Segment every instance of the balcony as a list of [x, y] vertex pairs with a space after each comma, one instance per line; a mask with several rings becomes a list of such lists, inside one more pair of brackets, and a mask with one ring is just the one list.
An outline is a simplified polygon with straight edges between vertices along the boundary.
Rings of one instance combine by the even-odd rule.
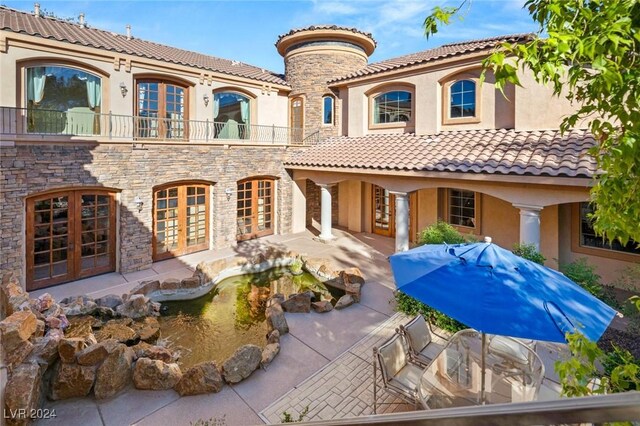
[[317, 144], [320, 136], [318, 131], [310, 132], [300, 128], [295, 128], [237, 123], [232, 120], [225, 122], [186, 120], [179, 118], [165, 118], [146, 116], [133, 116], [108, 113], [96, 113], [87, 108], [72, 108], [66, 111], [4, 107], [0, 107], [0, 135], [18, 140], [74, 140], [119, 141], [141, 143], [187, 143], [281, 145], [305, 146]]

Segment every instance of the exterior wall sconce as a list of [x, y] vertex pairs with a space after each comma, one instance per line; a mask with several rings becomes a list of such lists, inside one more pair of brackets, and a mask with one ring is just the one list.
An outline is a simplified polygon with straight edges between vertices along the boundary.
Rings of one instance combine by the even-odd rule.
[[209, 95], [205, 93], [203, 96], [203, 99], [205, 107], [207, 107], [209, 103], [210, 99]]
[[233, 190], [231, 188], [227, 188], [226, 190], [225, 188], [225, 194], [227, 198], [228, 202], [230, 200], [233, 193]]
[[138, 212], [141, 212], [143, 207], [144, 202], [142, 200], [139, 196], [136, 196], [133, 201], [136, 206], [138, 210]]
[[128, 90], [125, 83], [123, 82], [121, 82], [119, 86], [122, 96], [125, 97], [128, 91]]

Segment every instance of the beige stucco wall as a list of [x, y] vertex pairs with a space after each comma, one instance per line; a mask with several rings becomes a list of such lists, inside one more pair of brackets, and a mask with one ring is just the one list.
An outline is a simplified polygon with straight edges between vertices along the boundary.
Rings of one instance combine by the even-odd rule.
[[572, 219], [571, 204], [561, 204], [558, 208], [559, 242], [559, 259], [560, 263], [569, 263], [581, 258], [586, 258], [588, 262], [596, 267], [596, 271], [601, 277], [603, 283], [614, 284], [624, 270], [632, 265], [640, 263], [640, 255], [637, 262], [627, 262], [615, 259], [574, 252], [572, 248], [572, 238], [578, 238], [572, 234]]
[[[412, 73], [396, 74], [390, 76], [378, 75], [366, 81], [352, 83], [348, 89], [343, 87], [341, 97], [348, 100], [348, 120], [347, 132], [349, 136], [360, 136], [372, 133], [395, 133], [415, 130], [415, 134], [432, 134], [440, 131], [474, 129], [514, 128], [518, 130], [534, 130], [557, 129], [564, 117], [575, 111], [576, 107], [565, 98], [554, 96], [552, 88], [541, 85], [535, 81], [531, 72], [518, 72], [523, 88], [509, 85], [503, 94], [495, 88], [493, 75], [488, 74], [484, 83], [480, 86], [481, 94], [480, 110], [481, 118], [479, 123], [459, 124], [443, 124], [443, 84], [451, 78], [476, 78], [480, 76], [480, 68], [481, 59], [476, 58], [423, 69]], [[369, 129], [369, 101], [367, 93], [382, 85], [395, 83], [411, 84], [415, 86], [414, 106], [415, 126], [410, 128]]]
[[[205, 80], [202, 84], [195, 68], [192, 73], [175, 67], [170, 70], [162, 70], [154, 66], [134, 62], [129, 72], [124, 65], [115, 71], [112, 58], [89, 55], [68, 50], [64, 53], [59, 53], [33, 45], [29, 48], [14, 46], [10, 44], [6, 53], [0, 53], [0, 106], [24, 106], [24, 84], [18, 84], [18, 74], [23, 68], [16, 62], [27, 60], [40, 60], [54, 63], [58, 60], [72, 61], [87, 65], [99, 70], [109, 78], [103, 78], [103, 114], [110, 110], [113, 114], [134, 115], [135, 94], [134, 79], [141, 74], [163, 77], [177, 77], [190, 83], [189, 94], [189, 120], [213, 120], [213, 90], [222, 87], [238, 88], [252, 94], [258, 104], [251, 110], [256, 112], [251, 124], [287, 126], [287, 96], [275, 90], [264, 90], [258, 81], [255, 85], [239, 83], [231, 80], [217, 79], [209, 83]], [[121, 96], [120, 83], [124, 83], [129, 91], [125, 97]], [[210, 100], [208, 106], [204, 106], [203, 95], [208, 93]], [[95, 49], [96, 55], [100, 55], [102, 51]]]

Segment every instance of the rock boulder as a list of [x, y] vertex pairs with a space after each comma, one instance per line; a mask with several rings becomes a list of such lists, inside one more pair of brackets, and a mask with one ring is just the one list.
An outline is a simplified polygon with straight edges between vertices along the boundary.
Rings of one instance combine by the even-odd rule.
[[266, 345], [266, 346], [262, 352], [261, 362], [260, 363], [263, 368], [267, 367], [271, 363], [275, 357], [279, 353], [280, 347], [280, 343], [271, 343]]
[[55, 371], [50, 386], [48, 397], [53, 400], [58, 400], [85, 396], [89, 394], [94, 383], [96, 375], [95, 368], [90, 366], [83, 366], [75, 364], [63, 363], [59, 363]]
[[313, 302], [311, 305], [313, 309], [316, 313], [325, 313], [333, 310], [333, 306], [330, 301], [325, 300], [321, 300], [323, 301]]
[[144, 390], [163, 390], [172, 388], [182, 379], [182, 374], [178, 364], [172, 363], [168, 363], [158, 360], [154, 360], [147, 358], [139, 358], [135, 364], [133, 372], [133, 381], [136, 388]]
[[35, 332], [37, 327], [37, 320], [35, 315], [29, 311], [19, 311], [12, 314], [0, 322], [0, 340], [2, 343], [3, 360], [9, 364], [17, 364], [23, 361], [33, 349], [33, 345], [29, 340]]
[[[25, 413], [29, 414], [31, 410], [39, 408], [40, 402], [41, 371], [37, 363], [29, 363], [27, 364], [21, 364], [15, 367], [12, 372], [11, 377], [6, 384], [5, 397], [4, 395], [5, 405], [3, 408], [5, 416], [12, 412], [20, 412], [17, 410], [26, 410]], [[8, 419], [7, 425], [25, 425], [31, 423], [25, 418]]]
[[355, 302], [352, 296], [348, 294], [346, 294], [340, 298], [336, 304], [335, 307], [336, 310], [340, 310], [345, 308], [351, 305]]
[[294, 313], [310, 313], [311, 298], [308, 292], [304, 292], [306, 293], [293, 294], [286, 300], [281, 304], [282, 307], [285, 312]]
[[262, 358], [262, 349], [255, 345], [244, 345], [237, 349], [233, 355], [223, 363], [222, 370], [222, 375], [227, 383], [237, 383], [246, 378], [255, 370], [258, 368]]
[[76, 360], [76, 354], [83, 350], [88, 346], [86, 340], [80, 337], [70, 337], [61, 339], [58, 344], [58, 351], [60, 358], [63, 363], [74, 363]]
[[99, 330], [95, 334], [97, 342], [100, 342], [109, 339], [114, 339], [121, 343], [129, 345], [134, 345], [140, 340], [140, 336], [132, 328], [117, 320], [113, 320], [108, 322]]
[[278, 330], [281, 335], [285, 334], [289, 332], [289, 328], [282, 307], [279, 303], [276, 303], [266, 308], [265, 313], [266, 319], [270, 330]]
[[117, 344], [109, 354], [97, 370], [94, 392], [97, 399], [102, 399], [111, 397], [123, 389], [130, 383], [131, 377], [131, 368], [135, 355], [132, 349], [122, 344]]
[[217, 393], [222, 389], [224, 382], [220, 373], [215, 363], [211, 361], [199, 364], [194, 366], [185, 372], [180, 380], [174, 388], [181, 396], [202, 394], [207, 393]]
[[95, 300], [96, 304], [100, 307], [104, 307], [114, 309], [118, 306], [124, 302], [121, 296], [113, 294], [111, 294], [99, 298]]

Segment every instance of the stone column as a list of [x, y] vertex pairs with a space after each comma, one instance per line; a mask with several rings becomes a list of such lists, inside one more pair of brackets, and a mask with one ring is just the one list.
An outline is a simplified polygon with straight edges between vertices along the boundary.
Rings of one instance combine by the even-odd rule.
[[529, 244], [533, 244], [539, 252], [540, 248], [540, 213], [543, 208], [544, 207], [528, 205], [514, 204], [514, 206], [520, 210], [520, 243]]
[[395, 240], [395, 248], [396, 252], [408, 251], [409, 247], [409, 203], [408, 194], [404, 192], [396, 192], [390, 191], [390, 194], [395, 194], [395, 228], [396, 235]]
[[320, 188], [321, 196], [321, 232], [318, 238], [322, 241], [329, 241], [335, 238], [332, 234], [331, 230], [332, 228], [332, 200], [331, 189], [332, 185], [328, 184], [317, 184]]

